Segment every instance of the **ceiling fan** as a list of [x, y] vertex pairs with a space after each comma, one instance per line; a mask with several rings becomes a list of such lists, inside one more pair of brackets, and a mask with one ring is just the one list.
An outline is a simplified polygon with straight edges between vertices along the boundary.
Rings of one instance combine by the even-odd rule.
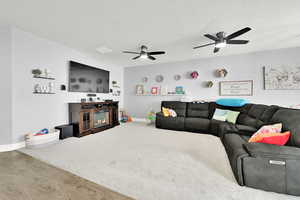
[[156, 60], [156, 58], [152, 56], [154, 55], [158, 55], [165, 54], [165, 52], [163, 51], [158, 51], [148, 52], [148, 47], [144, 45], [143, 45], [139, 48], [141, 48], [141, 51], [139, 52], [123, 51], [123, 53], [133, 54], [137, 54], [139, 55], [133, 58], [132, 59], [134, 60], [140, 58], [145, 59]]
[[250, 41], [246, 40], [231, 40], [251, 30], [251, 28], [247, 27], [243, 29], [242, 29], [231, 34], [227, 36], [226, 35], [224, 32], [218, 32], [216, 35], [216, 36], [209, 34], [205, 34], [204, 36], [214, 41], [214, 42], [207, 44], [195, 47], [192, 49], [196, 49], [212, 45], [215, 45], [214, 52], [215, 53], [216, 53], [222, 48], [226, 47], [227, 44], [246, 44]]

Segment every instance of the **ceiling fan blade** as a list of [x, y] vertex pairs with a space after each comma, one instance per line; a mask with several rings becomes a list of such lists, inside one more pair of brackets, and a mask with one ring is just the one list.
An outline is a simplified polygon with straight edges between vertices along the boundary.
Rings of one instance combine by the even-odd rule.
[[156, 58], [150, 55], [148, 55], [148, 58], [152, 60], [156, 60]]
[[165, 52], [163, 51], [156, 51], [154, 52], [148, 52], [148, 55], [156, 55], [165, 54]]
[[210, 39], [215, 41], [219, 41], [219, 39], [218, 38], [214, 36], [209, 34], [205, 34], [204, 36]]
[[246, 40], [227, 40], [226, 43], [229, 44], [246, 44], [250, 41]]
[[199, 46], [193, 47], [193, 49], [196, 49], [208, 46], [216, 44], [214, 43], [216, 42], [212, 43], [211, 43]]
[[123, 53], [138, 54], [141, 54], [139, 52], [135, 52], [127, 51], [123, 51]]
[[214, 49], [214, 53], [216, 53], [221, 49], [219, 48], [215, 47]]
[[140, 58], [140, 54], [139, 56], [132, 58], [134, 60]]
[[227, 40], [229, 40], [239, 36], [251, 30], [251, 28], [249, 27], [247, 27], [245, 28], [233, 33], [226, 37]]

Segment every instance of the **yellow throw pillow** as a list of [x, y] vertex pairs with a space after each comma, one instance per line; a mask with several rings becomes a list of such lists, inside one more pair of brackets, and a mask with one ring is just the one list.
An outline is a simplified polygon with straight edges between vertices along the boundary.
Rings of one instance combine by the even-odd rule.
[[170, 115], [169, 109], [168, 108], [162, 107], [162, 112], [164, 116], [165, 117], [169, 117]]

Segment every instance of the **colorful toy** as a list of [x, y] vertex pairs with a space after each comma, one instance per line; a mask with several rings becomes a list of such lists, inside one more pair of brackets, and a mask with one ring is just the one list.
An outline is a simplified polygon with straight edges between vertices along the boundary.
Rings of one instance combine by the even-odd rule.
[[156, 114], [155, 111], [151, 109], [149, 113], [147, 115], [147, 119], [151, 125], [152, 124], [154, 123], [156, 118]]
[[132, 117], [131, 117], [127, 114], [126, 113], [123, 109], [121, 112], [120, 110], [121, 116], [121, 120], [119, 120], [123, 123], [130, 122], [134, 121], [132, 119]]
[[48, 134], [49, 132], [49, 130], [45, 128], [45, 129], [40, 130], [39, 132], [35, 134], [35, 136]]

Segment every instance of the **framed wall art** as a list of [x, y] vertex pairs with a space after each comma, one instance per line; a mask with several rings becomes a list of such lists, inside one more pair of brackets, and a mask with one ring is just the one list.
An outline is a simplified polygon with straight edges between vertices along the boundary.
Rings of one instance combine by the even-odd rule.
[[144, 93], [144, 86], [142, 85], [137, 85], [136, 88], [136, 95], [143, 95]]
[[294, 67], [282, 66], [280, 67], [264, 67], [264, 85], [266, 90], [300, 90], [300, 67]]
[[151, 94], [154, 95], [158, 95], [159, 89], [158, 87], [152, 87], [151, 90]]
[[247, 80], [243, 81], [224, 81], [220, 82], [220, 96], [253, 96], [253, 80]]

